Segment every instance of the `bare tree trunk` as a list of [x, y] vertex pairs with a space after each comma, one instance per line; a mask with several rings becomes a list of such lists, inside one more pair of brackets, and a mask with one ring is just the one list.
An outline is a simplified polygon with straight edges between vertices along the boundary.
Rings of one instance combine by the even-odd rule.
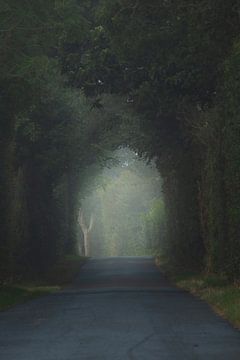
[[[89, 226], [87, 226], [84, 218], [83, 211], [84, 210], [80, 209], [79, 216], [79, 223], [83, 233], [84, 239], [84, 252], [85, 256], [90, 256], [90, 233], [92, 229], [93, 225], [93, 216], [91, 215], [90, 219]], [[79, 243], [79, 254], [81, 251], [81, 247]]]

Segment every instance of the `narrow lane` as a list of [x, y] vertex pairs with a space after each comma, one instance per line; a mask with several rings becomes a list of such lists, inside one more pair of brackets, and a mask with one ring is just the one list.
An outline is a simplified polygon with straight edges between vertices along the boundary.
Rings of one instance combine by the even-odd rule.
[[240, 332], [234, 329], [225, 321], [213, 313], [207, 304], [183, 291], [171, 286], [154, 264], [153, 259], [144, 257], [138, 258], [122, 258], [92, 259], [87, 263], [75, 281], [74, 285], [56, 294], [44, 297], [16, 307], [8, 311], [0, 313], [0, 360], [7, 360], [107, 360], [150, 360], [165, 359], [172, 360], [179, 359], [188, 360], [240, 360]]

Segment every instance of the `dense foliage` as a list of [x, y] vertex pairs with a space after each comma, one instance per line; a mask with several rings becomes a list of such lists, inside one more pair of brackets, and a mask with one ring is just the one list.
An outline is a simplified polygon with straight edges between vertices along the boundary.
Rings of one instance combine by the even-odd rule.
[[222, 272], [232, 277], [238, 277], [240, 273], [239, 230], [240, 211], [239, 194], [239, 102], [239, 2], [234, 0], [228, 2], [211, 0], [191, 1], [129, 1], [119, 0], [113, 1], [103, 0], [97, 15], [104, 27], [111, 49], [121, 65], [124, 81], [124, 86], [137, 111], [144, 115], [141, 124], [141, 129], [145, 135], [145, 142], [136, 138], [136, 146], [149, 157], [157, 157], [159, 169], [164, 179], [165, 199], [168, 217], [169, 256], [175, 265], [194, 268], [204, 267], [210, 271]]
[[66, 48], [85, 41], [85, 35], [89, 30], [88, 21], [84, 15], [89, 6], [88, 2], [81, 2], [81, 6], [75, 1], [35, 1], [22, 3], [12, 0], [1, 2], [1, 19], [0, 40], [1, 54], [0, 85], [1, 129], [0, 141], [2, 170], [0, 179], [1, 201], [0, 211], [2, 220], [1, 231], [1, 273], [22, 273], [30, 270], [37, 273], [46, 271], [62, 253], [74, 251], [77, 233], [78, 194], [80, 190], [80, 179], [83, 181], [87, 167], [94, 166], [101, 168], [106, 158], [105, 151], [113, 145], [110, 140], [105, 142], [105, 149], [101, 149], [101, 144], [111, 131], [113, 124], [117, 130], [119, 119], [111, 112], [102, 112], [93, 105], [93, 101], [88, 100], [82, 90], [70, 87], [68, 78], [64, 73], [62, 63], [64, 58], [63, 54]]
[[0, 255], [1, 273], [14, 273], [31, 269], [38, 273], [44, 271], [65, 251], [74, 252], [78, 230], [77, 215], [81, 193], [86, 192], [85, 187], [111, 157], [110, 152], [121, 144], [129, 146], [150, 160], [155, 158], [164, 182], [163, 186], [167, 220], [168, 257], [174, 265], [189, 268], [202, 268], [240, 278], [240, 126], [239, 113], [240, 36], [240, 9], [238, 0], [161, 0], [98, 0], [76, 0], [34, 1], [0, 0], [0, 107], [1, 111], [0, 134], [0, 159], [1, 163], [0, 184], [1, 202], [0, 206], [1, 226]]

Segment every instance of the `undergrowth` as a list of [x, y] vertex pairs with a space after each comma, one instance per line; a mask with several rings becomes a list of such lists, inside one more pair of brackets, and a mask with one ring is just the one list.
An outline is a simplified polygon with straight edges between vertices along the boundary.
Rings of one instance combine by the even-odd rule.
[[80, 270], [81, 266], [85, 263], [86, 259], [85, 257], [73, 256], [66, 256], [55, 265], [53, 267], [48, 273], [41, 277], [33, 278], [30, 277], [16, 280], [7, 281], [0, 286], [0, 311], [7, 309], [17, 304], [22, 303], [35, 298], [58, 291], [64, 286], [72, 282], [74, 278]]

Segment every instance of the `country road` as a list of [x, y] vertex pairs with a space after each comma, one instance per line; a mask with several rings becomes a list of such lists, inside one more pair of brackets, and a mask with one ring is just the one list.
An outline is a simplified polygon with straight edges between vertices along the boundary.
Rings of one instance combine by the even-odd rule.
[[153, 257], [124, 257], [120, 258], [90, 259], [75, 280], [73, 285], [55, 294], [46, 296], [15, 307], [10, 310], [0, 313], [0, 360], [143, 360], [214, 360], [240, 360], [240, 332], [234, 329], [225, 321], [213, 313], [209, 306], [202, 301], [185, 292], [174, 287], [168, 282], [154, 264]]

